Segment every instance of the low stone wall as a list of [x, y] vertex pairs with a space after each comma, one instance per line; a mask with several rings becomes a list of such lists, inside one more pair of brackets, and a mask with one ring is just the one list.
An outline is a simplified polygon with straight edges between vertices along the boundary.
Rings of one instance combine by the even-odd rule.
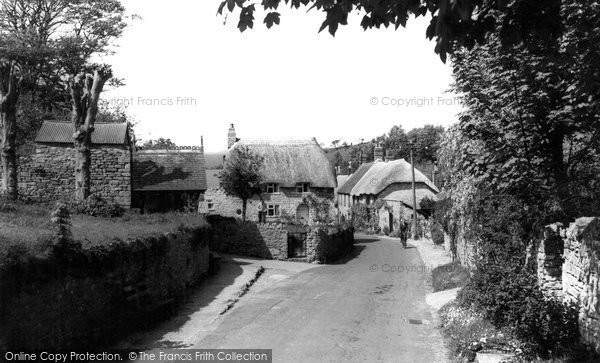
[[102, 346], [131, 328], [145, 321], [159, 308], [185, 294], [189, 287], [197, 283], [209, 268], [208, 229], [182, 229], [178, 232], [129, 242], [116, 242], [108, 246], [96, 247], [90, 250], [77, 250], [47, 257], [36, 257], [14, 256], [0, 271], [0, 342], [6, 345], [6, 349], [28, 351], [78, 349]]
[[284, 260], [288, 259], [288, 233], [306, 233], [306, 262], [329, 263], [344, 256], [351, 251], [354, 243], [353, 230], [349, 228], [317, 226], [299, 226], [280, 223], [258, 223], [251, 221], [242, 222], [234, 218], [214, 215], [207, 218], [211, 228], [211, 237], [210, 246], [211, 250], [219, 252], [270, 259]]
[[564, 244], [564, 263], [562, 271], [562, 290], [565, 301], [574, 303], [579, 310], [579, 318], [580, 330], [583, 340], [591, 345], [600, 353], [600, 285], [599, 281], [600, 273], [600, 218], [579, 218], [576, 222], [571, 224], [566, 233], [566, 238]]
[[600, 218], [579, 218], [566, 229], [559, 223], [546, 226], [542, 238], [533, 254], [536, 258], [536, 265], [539, 284], [544, 294], [550, 298], [562, 300], [567, 303], [573, 304], [579, 312], [579, 324], [582, 340], [600, 352], [600, 285], [599, 281], [600, 271]]

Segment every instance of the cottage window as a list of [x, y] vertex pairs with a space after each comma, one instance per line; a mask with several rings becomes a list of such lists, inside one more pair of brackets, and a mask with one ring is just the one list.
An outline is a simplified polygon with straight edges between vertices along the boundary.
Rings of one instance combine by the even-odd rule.
[[278, 216], [280, 215], [280, 210], [279, 205], [267, 205], [267, 215], [271, 217]]
[[209, 211], [212, 211], [216, 210], [214, 208], [214, 203], [212, 199], [207, 199], [207, 207]]
[[275, 183], [268, 183], [267, 185], [266, 192], [271, 194], [280, 192], [279, 191], [279, 185]]
[[310, 184], [308, 183], [299, 183], [297, 184], [296, 185], [296, 192], [299, 193], [305, 193], [309, 192], [309, 188]]

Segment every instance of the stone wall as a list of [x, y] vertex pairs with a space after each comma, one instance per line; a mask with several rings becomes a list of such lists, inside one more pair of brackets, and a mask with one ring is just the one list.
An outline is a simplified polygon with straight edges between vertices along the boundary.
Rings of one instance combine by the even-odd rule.
[[[19, 167], [19, 186], [21, 195], [40, 201], [72, 200], [74, 194], [75, 180], [74, 172], [75, 160], [75, 151], [72, 146], [59, 144], [38, 144], [34, 155], [27, 159], [21, 159]], [[96, 145], [92, 147], [91, 182], [91, 192], [108, 201], [115, 202], [126, 208], [131, 207], [131, 153], [128, 147], [116, 145], [112, 146]]]
[[320, 226], [300, 226], [281, 223], [258, 223], [251, 221], [242, 222], [234, 218], [214, 215], [207, 218], [211, 227], [211, 237], [210, 246], [211, 250], [225, 253], [279, 260], [288, 260], [288, 233], [306, 233], [306, 262], [328, 263], [345, 256], [352, 248], [354, 241], [353, 230], [348, 228]]
[[[259, 222], [259, 207], [270, 204], [278, 205], [280, 210], [280, 214], [292, 217], [296, 216], [298, 206], [304, 204], [303, 199], [306, 193], [297, 193], [294, 188], [280, 188], [280, 193], [262, 193], [260, 197], [255, 197], [247, 201], [246, 221]], [[199, 203], [198, 213], [210, 215], [218, 215], [228, 217], [241, 218], [242, 212], [242, 202], [239, 198], [227, 196], [222, 189], [209, 189], [204, 194], [204, 200]], [[314, 193], [317, 197], [330, 199], [333, 213], [333, 188], [311, 188], [311, 193]], [[266, 217], [267, 222], [279, 222], [282, 217], [270, 217]], [[309, 207], [309, 220], [313, 220], [315, 216], [314, 209]], [[209, 203], [214, 207], [209, 210]]]
[[572, 223], [566, 233], [566, 238], [564, 244], [564, 263], [562, 271], [562, 290], [565, 301], [574, 303], [579, 310], [579, 321], [581, 334], [584, 341], [592, 345], [600, 353], [600, 285], [599, 281], [600, 273], [600, 218], [579, 218], [576, 222]]
[[537, 248], [536, 261], [536, 267], [538, 280], [543, 292], [549, 297], [554, 298], [562, 298], [562, 277], [563, 255], [564, 244], [563, 240], [564, 234], [564, 230], [561, 224], [553, 224], [545, 227], [542, 238]]
[[0, 340], [7, 349], [19, 351], [82, 349], [110, 345], [112, 340], [151, 318], [157, 309], [184, 295], [191, 285], [197, 284], [209, 268], [208, 230], [204, 229], [183, 229], [178, 232], [81, 251], [64, 256], [44, 257], [21, 257], [18, 263], [0, 269]]

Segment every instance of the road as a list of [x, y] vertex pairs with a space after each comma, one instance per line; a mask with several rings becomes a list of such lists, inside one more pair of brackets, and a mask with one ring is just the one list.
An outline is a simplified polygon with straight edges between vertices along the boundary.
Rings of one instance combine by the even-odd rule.
[[[164, 340], [170, 341], [165, 347], [259, 349], [273, 349], [273, 362], [446, 362], [442, 340], [430, 308], [425, 302], [425, 296], [428, 291], [424, 266], [416, 248], [403, 249], [397, 240], [359, 235], [356, 242], [356, 253], [345, 261], [331, 265], [314, 265], [275, 261], [263, 261], [267, 271], [250, 290], [232, 309], [207, 323], [198, 322], [184, 327], [177, 327], [174, 332], [161, 331]], [[202, 327], [200, 333], [189, 327]], [[243, 265], [252, 264], [246, 260]], [[258, 265], [262, 261], [252, 261]], [[301, 266], [290, 269], [289, 266]]]

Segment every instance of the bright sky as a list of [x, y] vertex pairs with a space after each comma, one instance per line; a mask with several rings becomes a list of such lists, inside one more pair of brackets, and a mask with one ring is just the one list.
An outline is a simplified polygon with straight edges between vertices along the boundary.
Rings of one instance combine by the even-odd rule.
[[393, 125], [400, 124], [407, 130], [429, 123], [446, 126], [453, 122], [460, 107], [452, 94], [446, 93], [452, 80], [450, 66], [444, 65], [433, 51], [434, 44], [425, 39], [425, 28], [428, 21], [410, 19], [407, 29], [362, 30], [358, 14], [349, 19], [349, 25], [339, 29], [335, 38], [325, 31], [317, 33], [324, 14], [315, 12], [281, 10], [281, 24], [268, 31], [262, 21], [262, 14], [258, 14], [254, 29], [241, 33], [236, 29], [237, 21], [232, 15], [224, 25], [225, 18], [215, 14], [221, 0], [123, 0], [128, 10], [143, 17], [134, 22], [120, 40], [117, 53], [105, 60], [111, 64], [117, 77], [125, 78], [126, 86], [104, 93], [104, 101], [128, 104], [127, 111], [138, 120], [137, 137], [146, 140], [161, 137], [170, 138], [180, 145], [199, 145], [202, 134], [206, 151], [225, 150], [227, 131], [230, 123], [234, 123], [239, 137], [251, 139], [304, 138], [316, 137], [318, 141], [328, 146], [336, 138], [355, 143], [362, 138], [367, 140], [387, 132]]

